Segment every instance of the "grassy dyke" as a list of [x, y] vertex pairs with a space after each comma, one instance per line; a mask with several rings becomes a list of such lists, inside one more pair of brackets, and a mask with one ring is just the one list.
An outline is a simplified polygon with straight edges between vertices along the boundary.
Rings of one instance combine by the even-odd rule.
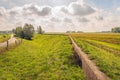
[[2, 55], [0, 55], [0, 79], [3, 80], [40, 80], [86, 80], [82, 70], [79, 66], [75, 64], [75, 60], [74, 55], [72, 51], [72, 45], [71, 45], [68, 37], [67, 36], [59, 35], [37, 35], [32, 39], [34, 40], [30, 41], [24, 40], [22, 44], [16, 48], [12, 50], [6, 52]]
[[77, 37], [78, 38], [74, 37], [75, 42], [82, 48], [85, 53], [87, 53], [90, 59], [93, 60], [100, 69], [100, 70], [106, 74], [113, 80], [119, 80], [120, 78], [120, 56], [116, 56], [116, 55], [105, 50], [101, 48], [99, 48], [90, 44], [89, 44]]

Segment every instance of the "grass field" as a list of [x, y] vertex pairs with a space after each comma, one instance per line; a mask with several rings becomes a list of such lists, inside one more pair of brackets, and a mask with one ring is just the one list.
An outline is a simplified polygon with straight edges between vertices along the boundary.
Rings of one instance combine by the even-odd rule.
[[89, 58], [95, 62], [98, 67], [99, 67], [101, 71], [108, 75], [112, 80], [119, 80], [120, 78], [120, 54], [119, 56], [120, 50], [120, 34], [99, 34], [91, 33], [87, 33], [85, 34], [71, 34], [71, 35], [74, 39], [76, 43], [80, 46], [85, 53], [88, 54]]
[[86, 80], [82, 70], [76, 63], [72, 49], [72, 45], [70, 43], [68, 36], [58, 35], [37, 35], [32, 39], [34, 40], [30, 41], [24, 40], [22, 44], [14, 49], [11, 50], [4, 53], [5, 54], [0, 55], [0, 80]]
[[[10, 35], [6, 35], [0, 34], [0, 42], [2, 42], [7, 41], [10, 37]], [[5, 36], [5, 37], [4, 38], [4, 36]]]

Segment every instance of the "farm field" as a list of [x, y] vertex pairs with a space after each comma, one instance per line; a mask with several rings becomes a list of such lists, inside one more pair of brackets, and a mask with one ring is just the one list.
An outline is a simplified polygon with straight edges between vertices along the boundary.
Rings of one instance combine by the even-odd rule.
[[[10, 38], [10, 35], [6, 35], [0, 34], [0, 43], [6, 41]], [[4, 36], [6, 37], [3, 37]]]
[[81, 68], [76, 63], [72, 49], [72, 46], [69, 40], [69, 38], [68, 36], [58, 35], [35, 35], [35, 36], [32, 41], [24, 40], [22, 44], [14, 49], [11, 50], [4, 53], [0, 55], [0, 80], [86, 80], [85, 77], [85, 76]]
[[113, 80], [119, 80], [120, 78], [120, 34], [106, 34], [90, 33], [83, 33], [79, 34], [71, 34], [71, 35], [75, 41], [82, 49], [87, 55], [88, 53], [89, 58], [93, 61], [95, 62], [95, 63], [99, 68], [99, 69], [107, 75]]

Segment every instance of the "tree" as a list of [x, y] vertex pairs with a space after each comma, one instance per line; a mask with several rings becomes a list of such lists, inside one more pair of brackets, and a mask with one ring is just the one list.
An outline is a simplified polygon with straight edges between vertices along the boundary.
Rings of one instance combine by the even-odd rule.
[[26, 39], [31, 40], [32, 36], [33, 37], [35, 30], [34, 32], [34, 27], [30, 24], [25, 24], [23, 28], [22, 27], [18, 27], [15, 29], [13, 29], [13, 34], [14, 32], [16, 36], [22, 38]]
[[112, 32], [116, 33], [120, 33], [120, 27], [114, 27], [116, 28], [112, 28]]
[[44, 32], [41, 27], [40, 25], [37, 29], [37, 33], [40, 34], [44, 33]]
[[23, 30], [21, 26], [18, 27], [12, 31], [16, 34], [17, 37], [24, 38], [24, 35]]
[[83, 33], [83, 31], [77, 31], [77, 33]]
[[29, 24], [25, 24], [23, 28], [24, 38], [30, 40], [31, 40], [31, 38], [33, 37], [35, 30], [34, 32], [34, 28], [33, 25]]
[[66, 33], [71, 33], [71, 31], [66, 31]]

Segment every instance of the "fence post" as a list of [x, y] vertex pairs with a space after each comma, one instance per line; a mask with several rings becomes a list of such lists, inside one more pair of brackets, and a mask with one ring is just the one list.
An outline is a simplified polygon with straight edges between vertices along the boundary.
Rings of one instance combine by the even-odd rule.
[[21, 40], [19, 40], [19, 46], [21, 44]]
[[22, 43], [23, 40], [22, 37], [20, 42]]
[[7, 45], [6, 49], [8, 50], [9, 45], [9, 41], [7, 39]]
[[15, 39], [15, 43], [17, 47], [17, 41]]

